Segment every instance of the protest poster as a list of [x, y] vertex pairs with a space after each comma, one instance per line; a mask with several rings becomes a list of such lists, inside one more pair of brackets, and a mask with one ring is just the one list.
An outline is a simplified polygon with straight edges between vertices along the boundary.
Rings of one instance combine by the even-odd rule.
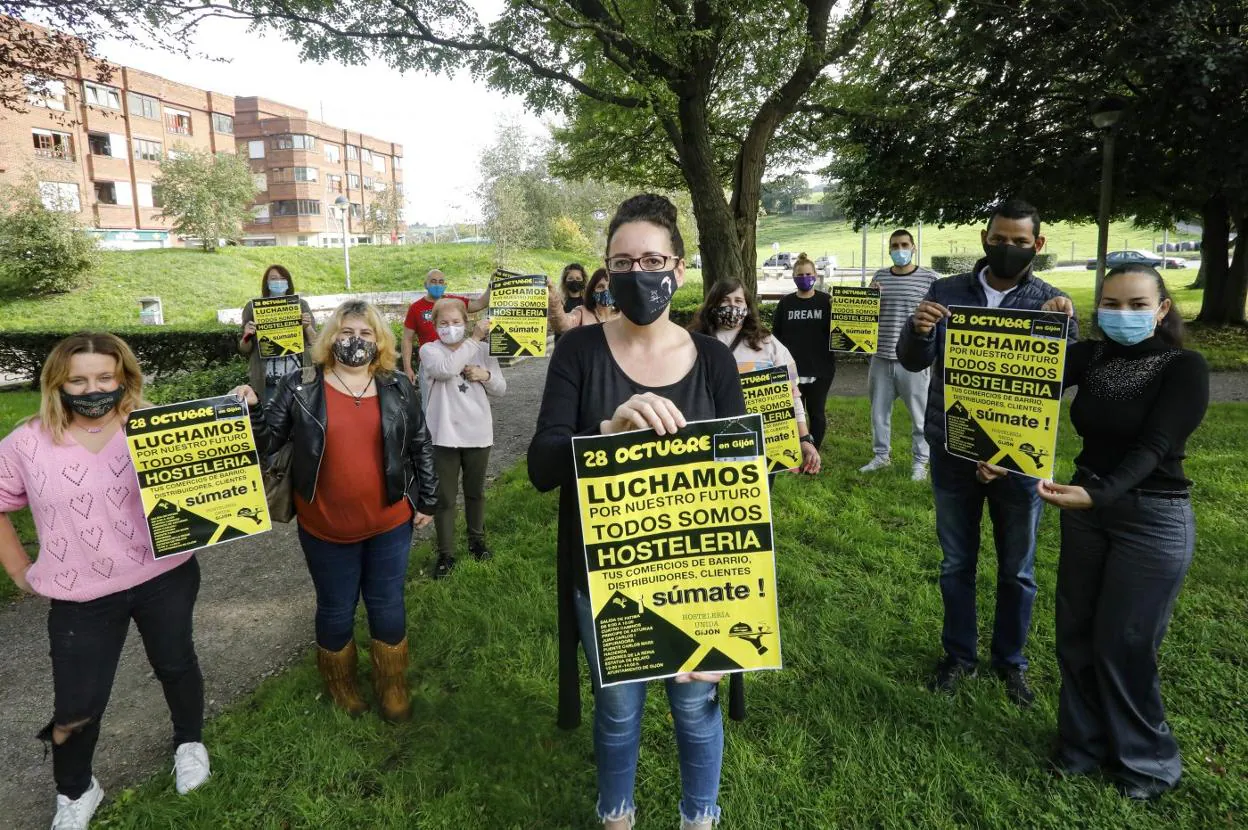
[[604, 685], [668, 677], [691, 671], [730, 672], [782, 668], [770, 502], [761, 416], [748, 416], [693, 422], [673, 435], [658, 436], [652, 429], [573, 439], [578, 500], [595, 632], [595, 655]]
[[831, 289], [831, 309], [829, 350], [865, 354], [875, 354], [877, 345], [880, 310], [880, 292], [879, 288], [863, 287], [836, 286]]
[[1031, 477], [1052, 479], [1067, 342], [1070, 320], [1064, 313], [952, 306], [945, 336], [944, 373], [946, 417], [946, 448], [952, 455], [993, 464]]
[[488, 340], [490, 357], [544, 356], [546, 352], [548, 295], [547, 290], [547, 277], [542, 275], [506, 275], [495, 277], [491, 284], [488, 315], [491, 322]]
[[294, 295], [252, 299], [253, 318], [256, 325], [256, 336], [262, 358], [273, 358], [300, 355], [305, 350], [304, 331], [300, 298]]
[[793, 390], [787, 367], [776, 366], [742, 373], [740, 378], [748, 412], [759, 415], [763, 421], [765, 452], [769, 472], [793, 471], [801, 466], [802, 456], [794, 403]]
[[127, 418], [125, 432], [131, 459], [138, 476], [140, 492], [156, 558], [174, 555], [271, 530], [257, 450], [246, 407], [238, 397], [224, 396], [134, 410]]

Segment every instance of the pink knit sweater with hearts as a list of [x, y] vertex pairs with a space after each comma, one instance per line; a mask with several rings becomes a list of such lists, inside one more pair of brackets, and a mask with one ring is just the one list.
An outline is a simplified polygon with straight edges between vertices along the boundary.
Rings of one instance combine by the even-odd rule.
[[26, 575], [31, 587], [39, 594], [54, 599], [83, 602], [132, 588], [186, 562], [185, 554], [154, 560], [135, 472], [128, 453], [124, 434], [120, 429], [96, 455], [67, 436], [60, 445], [34, 420], [18, 427], [0, 442], [0, 513], [7, 513], [30, 505], [41, 547], [36, 561]]

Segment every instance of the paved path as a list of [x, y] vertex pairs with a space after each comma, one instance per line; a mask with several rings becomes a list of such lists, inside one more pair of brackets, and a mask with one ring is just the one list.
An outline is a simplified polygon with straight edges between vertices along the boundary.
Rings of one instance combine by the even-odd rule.
[[[212, 717], [254, 689], [261, 681], [301, 658], [312, 646], [313, 591], [292, 525], [279, 525], [271, 533], [201, 554], [203, 582], [196, 610], [196, 642], [206, 684], [207, 716]], [[51, 669], [46, 630], [47, 601], [27, 598], [0, 607], [0, 771], [0, 829], [46, 828], [51, 820], [55, 796], [50, 762], [34, 735], [52, 715]], [[168, 714], [161, 690], [145, 658], [137, 632], [132, 630], [118, 672], [112, 697], [104, 717], [94, 772], [110, 796], [172, 765]], [[495, 448], [490, 461], [491, 478], [510, 467], [525, 453], [532, 434], [545, 377], [547, 360], [529, 360], [506, 371], [509, 392], [495, 411]]]

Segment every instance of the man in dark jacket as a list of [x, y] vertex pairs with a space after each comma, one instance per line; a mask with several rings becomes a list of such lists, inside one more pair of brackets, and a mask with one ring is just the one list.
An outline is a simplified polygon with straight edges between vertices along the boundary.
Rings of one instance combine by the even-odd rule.
[[[939, 574], [944, 607], [943, 652], [930, 688], [950, 693], [960, 678], [975, 675], [977, 662], [976, 574], [983, 503], [988, 502], [998, 560], [996, 609], [991, 651], [992, 667], [1005, 683], [1009, 698], [1022, 707], [1035, 699], [1026, 681], [1027, 662], [1023, 650], [1028, 633], [1035, 594], [1034, 563], [1036, 536], [1042, 507], [1032, 479], [995, 466], [954, 457], [946, 451], [943, 361], [945, 331], [950, 305], [1061, 311], [1073, 316], [1073, 305], [1066, 295], [1032, 275], [1031, 262], [1044, 245], [1038, 212], [1030, 204], [1012, 199], [995, 208], [981, 237], [986, 255], [971, 272], [937, 280], [902, 331], [897, 355], [904, 368], [915, 373], [932, 366], [924, 432], [931, 449], [931, 478], [935, 500], [937, 534], [944, 554]], [[1070, 338], [1075, 339], [1078, 329], [1072, 322]]]

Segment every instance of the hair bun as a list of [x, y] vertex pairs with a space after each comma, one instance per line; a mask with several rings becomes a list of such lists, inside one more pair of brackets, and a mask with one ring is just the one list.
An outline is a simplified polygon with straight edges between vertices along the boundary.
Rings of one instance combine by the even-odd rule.
[[807, 253], [803, 251], [803, 252], [799, 253], [798, 258], [800, 260], [808, 259], [808, 257]]

